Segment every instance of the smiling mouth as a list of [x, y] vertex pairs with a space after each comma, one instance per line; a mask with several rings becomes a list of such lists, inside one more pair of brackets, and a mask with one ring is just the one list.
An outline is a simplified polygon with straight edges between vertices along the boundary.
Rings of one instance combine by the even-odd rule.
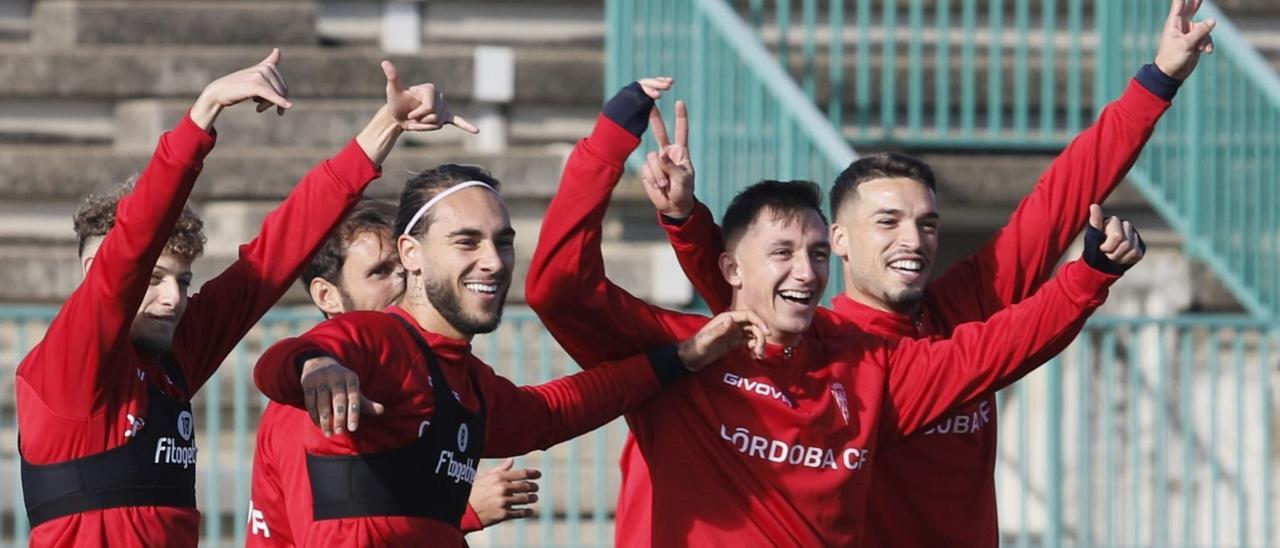
[[919, 260], [909, 259], [899, 259], [889, 263], [889, 268], [902, 272], [912, 274], [919, 274], [923, 272], [924, 266], [924, 262]]
[[491, 284], [471, 282], [472, 283], [465, 283], [464, 286], [470, 292], [489, 297], [494, 296], [498, 293], [499, 288], [499, 284]]
[[816, 293], [812, 291], [798, 290], [783, 290], [778, 293], [779, 297], [786, 301], [799, 305], [809, 306], [816, 297]]

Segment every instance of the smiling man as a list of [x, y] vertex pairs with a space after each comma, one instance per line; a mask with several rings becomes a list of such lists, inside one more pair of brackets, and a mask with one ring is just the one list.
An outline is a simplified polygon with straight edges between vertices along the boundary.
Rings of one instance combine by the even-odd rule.
[[[399, 300], [404, 292], [404, 274], [395, 247], [394, 228], [396, 207], [388, 202], [366, 198], [358, 203], [306, 266], [299, 280], [326, 318], [357, 310], [381, 311]], [[304, 435], [312, 428], [307, 412], [269, 401], [259, 424], [254, 456], [250, 508], [246, 523], [246, 545], [288, 547], [300, 544], [313, 516], [310, 486], [306, 466]], [[514, 469], [510, 459], [497, 467], [478, 474], [461, 525], [462, 532], [476, 531], [508, 520], [529, 517], [534, 510], [526, 504], [536, 503], [540, 471], [533, 469]]]

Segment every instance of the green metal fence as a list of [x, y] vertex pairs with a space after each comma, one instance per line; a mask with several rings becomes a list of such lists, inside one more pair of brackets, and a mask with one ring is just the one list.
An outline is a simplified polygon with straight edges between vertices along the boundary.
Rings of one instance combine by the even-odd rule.
[[[1274, 391], [1280, 384], [1280, 326], [1240, 317], [1192, 316], [1168, 319], [1098, 317], [1090, 321], [1084, 335], [1053, 362], [1002, 393], [997, 481], [1002, 531], [1008, 546], [1273, 546], [1280, 542], [1275, 471], [1280, 464], [1280, 447]], [[281, 337], [299, 333], [319, 318], [312, 311], [272, 313], [245, 339], [195, 401], [201, 457], [198, 475], [198, 503], [204, 515], [204, 545], [242, 544], [254, 435], [263, 400], [251, 384], [249, 369], [264, 347]], [[505, 524], [468, 538], [476, 546], [608, 546], [613, 542], [612, 518], [619, 481], [616, 465], [626, 426], [617, 422], [563, 446], [524, 457], [519, 464], [544, 470], [539, 515], [530, 521]], [[26, 544], [16, 462], [12, 373], [22, 355], [39, 339], [54, 310], [0, 308], [0, 369], [6, 386], [0, 404], [0, 516], [0, 543]], [[499, 331], [476, 340], [477, 354], [518, 384], [536, 383], [577, 371], [528, 310], [511, 310]]]
[[[677, 87], [671, 95], [687, 101], [690, 113], [690, 149], [698, 175], [698, 195], [715, 213], [723, 210], [732, 196], [743, 187], [764, 178], [810, 179], [826, 186], [856, 155], [747, 27], [722, 0], [648, 0], [641, 2], [610, 0], [606, 3], [607, 41], [606, 86], [610, 95], [623, 85], [646, 75], [672, 75]], [[665, 97], [661, 103], [668, 117], [672, 115], [672, 100]], [[645, 151], [653, 148], [647, 141]]]
[[[1280, 318], [1280, 77], [1215, 6], [1208, 2], [1201, 8], [1202, 18], [1216, 17], [1215, 55], [1204, 59], [1186, 84], [1129, 176], [1154, 207], [1185, 237], [1187, 253], [1207, 263], [1249, 311], [1260, 317]], [[1099, 20], [1106, 24], [1101, 30], [1106, 55], [1099, 55], [1098, 95], [1108, 97], [1120, 92], [1133, 67], [1151, 59], [1167, 2], [1151, 1], [1098, 3]]]
[[966, 148], [1053, 149], [1061, 147], [1090, 120], [1094, 108], [1089, 81], [1093, 77], [1090, 53], [1097, 45], [1093, 0], [738, 0], [729, 2], [769, 48], [835, 126], [855, 145]]

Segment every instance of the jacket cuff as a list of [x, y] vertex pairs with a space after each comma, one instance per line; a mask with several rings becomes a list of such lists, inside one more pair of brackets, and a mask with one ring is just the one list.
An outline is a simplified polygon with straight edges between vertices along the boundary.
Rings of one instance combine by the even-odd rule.
[[676, 344], [672, 344], [654, 348], [646, 352], [646, 356], [660, 384], [664, 387], [691, 374], [679, 357]]
[[1090, 307], [1100, 306], [1106, 299], [1109, 287], [1119, 279], [1118, 275], [1111, 274], [1095, 269], [1082, 260], [1074, 260], [1065, 265], [1059, 274], [1063, 279], [1064, 289], [1072, 300]]
[[339, 153], [325, 161], [326, 169], [337, 182], [342, 185], [345, 190], [352, 193], [361, 193], [370, 182], [381, 176], [381, 168], [372, 162], [354, 138]]
[[648, 96], [638, 82], [632, 82], [623, 88], [607, 102], [603, 110], [605, 116], [634, 136], [639, 137], [645, 132], [648, 126], [648, 118], [655, 101]]
[[464, 513], [461, 519], [460, 529], [464, 534], [482, 530], [484, 526], [473, 506], [469, 502], [465, 507]]
[[681, 219], [675, 219], [659, 213], [659, 224], [668, 234], [668, 238], [675, 247], [680, 248], [689, 245], [688, 239], [685, 235], [703, 228], [704, 224], [708, 222], [715, 224], [709, 209], [701, 201], [696, 201], [695, 206], [687, 218]]
[[1183, 82], [1164, 73], [1157, 67], [1152, 62], [1143, 66], [1137, 73], [1134, 78], [1138, 83], [1158, 97], [1168, 101], [1173, 99], [1182, 83]]
[[162, 141], [170, 158], [174, 159], [182, 165], [199, 169], [203, 165], [203, 160], [215, 146], [217, 133], [212, 127], [207, 131], [201, 128], [191, 119], [189, 110]]

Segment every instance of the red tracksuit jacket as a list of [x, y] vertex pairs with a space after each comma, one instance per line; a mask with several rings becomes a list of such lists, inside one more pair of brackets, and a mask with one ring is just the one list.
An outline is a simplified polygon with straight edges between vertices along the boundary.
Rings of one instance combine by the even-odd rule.
[[[363, 395], [386, 406], [384, 415], [363, 417], [360, 428], [354, 433], [326, 437], [309, 421], [302, 437], [305, 451], [317, 455], [355, 455], [401, 448], [417, 439], [424, 421], [431, 421], [434, 406], [425, 359], [409, 334], [392, 315], [398, 315], [417, 327], [411, 315], [397, 306], [385, 312], [350, 312], [325, 321], [304, 335], [277, 343], [262, 356], [255, 370], [255, 382], [272, 400], [301, 409], [303, 400], [296, 363], [300, 357], [329, 354], [358, 375]], [[450, 387], [457, 393], [464, 409], [475, 413], [482, 397], [487, 409], [484, 457], [506, 457], [546, 448], [603, 425], [657, 392], [661, 385], [649, 360], [643, 354], [534, 387], [516, 387], [471, 353], [470, 343], [418, 329], [437, 357]], [[305, 530], [293, 529], [296, 543], [309, 546], [419, 546], [429, 538], [432, 545], [459, 546], [464, 544], [459, 526], [426, 518], [402, 517], [345, 518], [311, 521], [311, 516], [294, 516], [304, 505], [289, 505], [290, 523], [310, 523]]]
[[[1046, 359], [1073, 337], [1090, 311], [1100, 303], [1113, 279], [1077, 261], [1068, 265], [1034, 297], [991, 318], [988, 323], [957, 327], [951, 340], [938, 342], [905, 340], [891, 344], [859, 333], [850, 323], [829, 312], [817, 315], [813, 327], [790, 358], [774, 346], [761, 362], [738, 350], [626, 415], [632, 434], [622, 456], [623, 483], [618, 506], [616, 541], [621, 545], [852, 545], [860, 540], [873, 463], [882, 439], [895, 439], [926, 426], [955, 405], [976, 397]], [[638, 138], [602, 114], [591, 136], [579, 143], [567, 163], [559, 191], [548, 209], [527, 282], [526, 298], [556, 338], [579, 363], [595, 363], [614, 354], [682, 339], [697, 331], [707, 318], [665, 310], [642, 302], [606, 280], [601, 253], [601, 222], [626, 158], [638, 144]]]
[[[156, 357], [143, 355], [129, 343], [128, 331], [151, 276], [152, 267], [161, 253], [215, 138], [185, 117], [171, 132], [165, 134], [131, 194], [120, 201], [115, 226], [106, 236], [85, 279], [64, 304], [41, 341], [20, 363], [15, 382], [22, 455], [33, 464], [56, 463], [99, 453], [125, 444], [133, 419], [145, 420], [149, 382], [181, 401], [188, 399], [213, 373], [246, 332], [275, 303], [297, 276], [299, 270], [378, 172], [354, 142], [335, 157], [320, 164], [305, 177], [282, 205], [266, 217], [257, 239], [241, 247], [239, 259], [190, 298], [188, 308], [176, 328], [173, 353], [189, 388], [186, 394], [166, 381]], [[199, 531], [198, 511], [163, 507], [124, 507], [80, 513], [46, 522], [32, 530], [31, 546], [195, 546]]]
[[[842, 295], [834, 300], [834, 312], [854, 323], [862, 331], [890, 340], [906, 337], [935, 340], [949, 337], [959, 324], [986, 319], [999, 310], [1028, 297], [1047, 280], [1057, 262], [1086, 223], [1090, 203], [1101, 203], [1123, 179], [1170, 103], [1154, 94], [1135, 78], [1122, 96], [1103, 110], [1095, 124], [1076, 137], [1043, 174], [1035, 189], [1020, 203], [1007, 224], [979, 252], [957, 263], [928, 285], [918, 318], [875, 310]], [[997, 546], [999, 542], [994, 477], [997, 452], [996, 399], [993, 392], [966, 404], [921, 433], [881, 452], [871, 489], [864, 543], [869, 546]], [[731, 290], [720, 273], [718, 259], [724, 244], [708, 209], [700, 204], [680, 226], [663, 222], [686, 274], [714, 312], [728, 308]]]

